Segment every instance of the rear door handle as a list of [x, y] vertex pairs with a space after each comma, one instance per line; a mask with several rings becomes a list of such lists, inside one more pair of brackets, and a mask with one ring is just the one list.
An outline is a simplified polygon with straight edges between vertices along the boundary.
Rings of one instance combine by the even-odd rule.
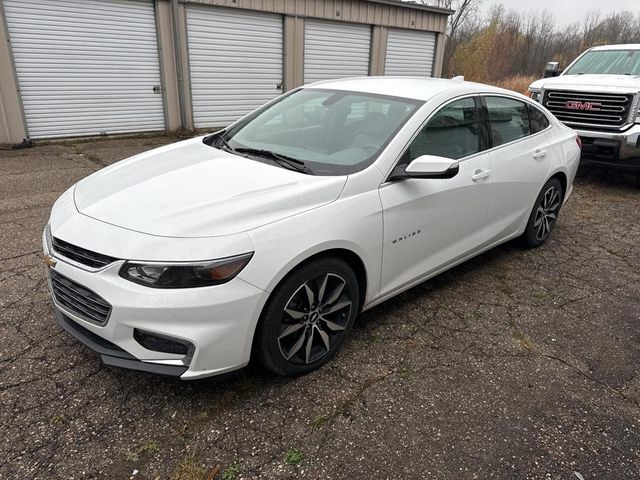
[[487, 170], [482, 170], [478, 169], [478, 171], [477, 169], [472, 177], [471, 177], [473, 181], [477, 181], [481, 179], [487, 178], [490, 174], [490, 170], [486, 169]]
[[536, 150], [533, 154], [533, 158], [536, 159], [540, 159], [546, 157], [547, 153], [545, 150]]

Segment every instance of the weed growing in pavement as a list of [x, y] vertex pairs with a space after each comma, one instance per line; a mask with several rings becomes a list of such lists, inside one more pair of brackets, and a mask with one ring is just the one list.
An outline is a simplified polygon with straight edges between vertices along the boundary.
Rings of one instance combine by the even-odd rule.
[[236, 480], [240, 472], [240, 465], [237, 461], [224, 470], [222, 474], [222, 480]]
[[297, 465], [303, 460], [304, 456], [302, 452], [300, 450], [295, 448], [291, 448], [286, 454], [284, 461], [289, 465]]

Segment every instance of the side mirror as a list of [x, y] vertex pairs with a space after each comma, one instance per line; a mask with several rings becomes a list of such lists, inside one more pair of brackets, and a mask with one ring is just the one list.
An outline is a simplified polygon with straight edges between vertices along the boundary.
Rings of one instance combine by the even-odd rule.
[[395, 179], [408, 178], [437, 179], [446, 179], [454, 177], [459, 171], [459, 161], [443, 157], [427, 155], [423, 155], [413, 160], [406, 168], [399, 166], [395, 168], [390, 177], [391, 180]]
[[563, 71], [559, 69], [559, 62], [548, 62], [546, 66], [544, 74], [544, 78], [556, 77], [560, 75]]

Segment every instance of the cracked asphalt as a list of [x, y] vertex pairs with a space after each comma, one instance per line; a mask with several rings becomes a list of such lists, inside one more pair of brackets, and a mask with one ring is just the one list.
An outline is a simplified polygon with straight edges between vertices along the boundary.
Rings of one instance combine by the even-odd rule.
[[255, 366], [230, 377], [188, 383], [102, 366], [97, 356], [60, 329], [53, 318], [44, 280], [40, 238], [53, 201], [70, 185], [102, 166], [176, 139], [165, 136], [42, 145], [24, 151], [0, 151], [0, 479], [210, 479], [218, 463], [226, 478], [303, 479], [616, 479], [640, 479], [640, 189], [625, 174], [583, 168], [550, 242], [538, 250], [524, 250], [515, 243], [506, 244], [413, 289], [362, 315], [340, 355], [327, 367], [301, 378], [273, 378]]

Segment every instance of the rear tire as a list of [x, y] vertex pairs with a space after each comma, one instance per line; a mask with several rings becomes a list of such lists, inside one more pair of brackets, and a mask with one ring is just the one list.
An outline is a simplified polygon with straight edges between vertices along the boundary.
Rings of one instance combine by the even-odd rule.
[[551, 178], [544, 186], [541, 191], [536, 200], [528, 221], [525, 231], [521, 237], [526, 246], [534, 248], [540, 246], [546, 242], [554, 228], [562, 205], [564, 194], [560, 181], [556, 178]]
[[343, 260], [332, 258], [321, 258], [305, 264], [288, 276], [273, 293], [264, 311], [256, 331], [254, 350], [255, 357], [266, 369], [278, 375], [287, 376], [303, 374], [316, 369], [328, 362], [338, 351], [352, 327], [358, 312], [360, 303], [358, 281], [352, 269]]

